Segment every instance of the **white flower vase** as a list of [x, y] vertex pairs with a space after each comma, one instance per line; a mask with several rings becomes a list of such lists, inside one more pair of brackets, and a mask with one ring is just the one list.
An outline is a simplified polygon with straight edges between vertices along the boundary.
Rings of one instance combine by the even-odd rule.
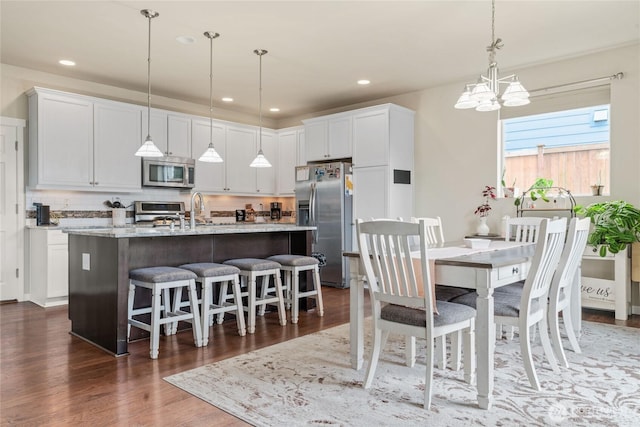
[[476, 234], [482, 236], [486, 236], [490, 233], [490, 229], [487, 223], [487, 218], [485, 217], [480, 217], [479, 220], [478, 225], [476, 229]]

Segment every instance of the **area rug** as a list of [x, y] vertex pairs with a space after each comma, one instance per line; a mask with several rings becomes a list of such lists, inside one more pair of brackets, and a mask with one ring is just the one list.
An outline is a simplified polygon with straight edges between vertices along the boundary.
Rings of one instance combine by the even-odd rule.
[[431, 410], [423, 410], [424, 366], [420, 361], [414, 368], [404, 367], [404, 338], [391, 336], [381, 357], [371, 390], [361, 388], [366, 369], [357, 372], [349, 367], [349, 326], [344, 325], [167, 377], [166, 381], [253, 425], [260, 426], [369, 426], [534, 426], [560, 425], [573, 426], [637, 426], [640, 419], [640, 330], [588, 322], [584, 322], [581, 340], [582, 354], [566, 351], [570, 366], [554, 374], [544, 362], [540, 344], [534, 347], [536, 368], [544, 391], [537, 392], [530, 388], [521, 359], [517, 340], [496, 342], [494, 405], [489, 411], [477, 408], [476, 387], [463, 382], [463, 371], [434, 369], [433, 396]]

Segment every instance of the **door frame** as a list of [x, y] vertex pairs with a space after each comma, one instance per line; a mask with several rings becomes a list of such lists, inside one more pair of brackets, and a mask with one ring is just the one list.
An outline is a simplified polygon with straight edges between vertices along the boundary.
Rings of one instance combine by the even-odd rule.
[[[4, 116], [0, 118], [0, 125], [3, 127], [15, 127], [17, 131], [16, 135], [17, 139], [16, 152], [16, 174], [15, 178], [16, 182], [15, 188], [16, 194], [17, 211], [16, 218], [16, 232], [17, 248], [3, 248], [2, 250], [17, 250], [17, 268], [19, 272], [15, 285], [15, 293], [18, 301], [25, 301], [25, 285], [26, 281], [25, 256], [25, 205], [24, 166], [24, 153], [26, 121], [22, 119], [12, 118]], [[14, 209], [7, 207], [12, 211]]]

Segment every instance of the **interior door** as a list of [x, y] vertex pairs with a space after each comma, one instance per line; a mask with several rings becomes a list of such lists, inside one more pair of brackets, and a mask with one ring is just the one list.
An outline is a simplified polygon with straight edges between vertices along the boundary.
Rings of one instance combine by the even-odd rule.
[[23, 184], [21, 163], [17, 160], [22, 160], [24, 121], [20, 120], [2, 118], [0, 134], [0, 300], [23, 300], [23, 281], [22, 276], [23, 250], [22, 227], [18, 216], [24, 209], [22, 199]]

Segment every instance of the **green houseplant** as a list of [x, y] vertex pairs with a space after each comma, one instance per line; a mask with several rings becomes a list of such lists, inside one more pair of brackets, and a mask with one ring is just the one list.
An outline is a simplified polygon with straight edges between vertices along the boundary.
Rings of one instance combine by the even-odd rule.
[[599, 248], [599, 255], [603, 257], [609, 252], [615, 254], [623, 250], [630, 244], [636, 242], [640, 242], [640, 210], [632, 205], [624, 201], [619, 200], [591, 204], [587, 206], [576, 206], [574, 209], [577, 214], [585, 217], [589, 217], [593, 226], [592, 230], [588, 238], [588, 244]]
[[515, 198], [514, 203], [515, 206], [520, 206], [523, 202], [526, 195], [533, 201], [540, 199], [546, 202], [549, 202], [549, 198], [547, 196], [547, 192], [549, 188], [553, 186], [553, 180], [544, 178], [539, 178], [520, 196]]

